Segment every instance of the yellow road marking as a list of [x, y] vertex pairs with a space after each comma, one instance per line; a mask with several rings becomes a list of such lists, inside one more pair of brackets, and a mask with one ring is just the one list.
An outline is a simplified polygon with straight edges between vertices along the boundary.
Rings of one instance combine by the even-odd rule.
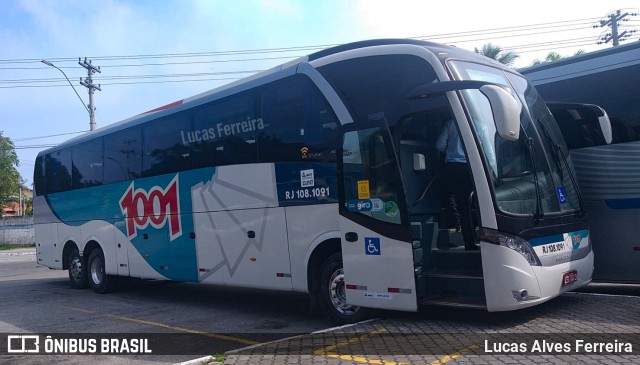
[[[321, 356], [359, 363], [379, 365], [412, 365], [408, 363], [397, 362], [378, 359], [371, 359], [363, 356], [345, 355], [341, 355], [335, 352], [336, 349], [355, 343], [380, 334], [388, 332], [386, 329], [380, 329], [358, 337], [349, 339], [314, 351], [314, 355]], [[90, 314], [95, 314], [116, 319], [175, 330], [177, 331], [189, 333], [251, 345], [256, 345], [261, 343], [255, 341], [234, 337], [169, 325], [157, 322], [110, 314], [102, 314], [92, 311], [80, 308], [63, 306], [63, 308], [74, 311]], [[474, 344], [434, 361], [429, 365], [441, 365], [465, 355], [476, 349], [480, 348], [479, 344]]]
[[[346, 355], [341, 355], [335, 352], [334, 352], [337, 348], [342, 347], [361, 341], [379, 334], [386, 333], [387, 329], [380, 329], [361, 336], [343, 341], [314, 351], [314, 355], [321, 356], [359, 363], [382, 365], [410, 365], [412, 364], [378, 359], [373, 359], [362, 356]], [[465, 355], [481, 347], [477, 344], [473, 344], [459, 351], [446, 355], [439, 359], [432, 362], [430, 365], [441, 365]]]
[[236, 342], [248, 345], [256, 345], [261, 343], [259, 342], [235, 337], [212, 333], [169, 325], [157, 322], [144, 320], [112, 314], [103, 314], [79, 308], [63, 306], [64, 309], [90, 314], [94, 314], [116, 319], [164, 328], [171, 329], [177, 331], [200, 335], [213, 338]]
[[477, 344], [473, 344], [461, 350], [445, 356], [439, 359], [432, 362], [431, 365], [439, 365], [444, 364], [461, 356], [463, 356], [476, 349], [480, 348], [481, 347]]
[[314, 355], [325, 356], [331, 358], [359, 363], [382, 365], [410, 365], [410, 364], [384, 360], [380, 359], [371, 359], [363, 356], [345, 355], [341, 355], [335, 352], [334, 352], [337, 348], [349, 345], [377, 335], [382, 333], [386, 333], [387, 329], [380, 329], [358, 337], [339, 342], [339, 343], [325, 347], [321, 349], [314, 351]]

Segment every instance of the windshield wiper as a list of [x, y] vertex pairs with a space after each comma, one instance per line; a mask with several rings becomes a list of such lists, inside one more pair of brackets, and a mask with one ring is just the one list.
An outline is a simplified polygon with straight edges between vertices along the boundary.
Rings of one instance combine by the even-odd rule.
[[[537, 121], [538, 125], [540, 125], [544, 135], [549, 142], [553, 148], [554, 154], [557, 160], [561, 159], [566, 169], [572, 184], [575, 189], [578, 199], [580, 211], [580, 216], [584, 216], [586, 214], [586, 210], [583, 203], [582, 196], [575, 177], [572, 170], [569, 165], [567, 156], [564, 150], [560, 144], [556, 142], [550, 134], [543, 122], [538, 118]], [[563, 181], [564, 174], [562, 170], [561, 166], [559, 166], [559, 161], [556, 161], [560, 175], [561, 181]]]
[[544, 213], [542, 207], [542, 200], [540, 191], [538, 175], [537, 166], [535, 160], [534, 139], [527, 136], [526, 139], [526, 144], [531, 162], [536, 196], [536, 210], [533, 216], [534, 222], [541, 221], [544, 217]]
[[539, 118], [536, 121], [541, 128], [545, 137], [552, 147], [552, 152], [554, 163], [557, 169], [560, 173], [560, 180], [564, 182], [564, 175], [562, 172], [562, 168], [560, 160], [560, 154], [562, 153], [557, 150], [561, 149], [560, 145], [556, 143], [549, 133], [546, 127]]

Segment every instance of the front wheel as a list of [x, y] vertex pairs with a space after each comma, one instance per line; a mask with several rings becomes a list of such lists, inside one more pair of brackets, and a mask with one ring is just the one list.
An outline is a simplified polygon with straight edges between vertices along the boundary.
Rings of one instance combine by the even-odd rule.
[[348, 304], [346, 298], [346, 286], [344, 276], [342, 257], [340, 252], [336, 252], [327, 258], [323, 264], [321, 269], [319, 298], [321, 307], [325, 313], [334, 324], [345, 324], [358, 322], [363, 320], [371, 315], [372, 310]]
[[87, 260], [88, 278], [89, 284], [94, 291], [95, 292], [100, 294], [107, 293], [113, 290], [116, 286], [117, 276], [109, 275], [106, 274], [104, 252], [99, 248], [92, 250]]

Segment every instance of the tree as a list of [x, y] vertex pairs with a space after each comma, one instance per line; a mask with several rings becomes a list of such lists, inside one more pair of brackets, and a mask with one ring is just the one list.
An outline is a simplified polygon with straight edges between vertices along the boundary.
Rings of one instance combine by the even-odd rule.
[[[552, 51], [547, 54], [547, 55], [544, 61], [537, 59], [532, 62], [532, 66], [535, 65], [539, 65], [543, 63], [554, 62], [566, 57], [560, 55], [559, 53]], [[575, 52], [573, 56], [576, 56], [584, 54], [586, 52], [583, 50], [579, 50]]]
[[10, 138], [2, 136], [3, 131], [0, 131], [0, 204], [8, 201], [17, 194], [22, 183], [22, 179], [17, 169], [19, 165], [19, 160], [13, 143]]
[[489, 43], [483, 45], [482, 50], [474, 49], [474, 52], [480, 54], [497, 61], [503, 64], [510, 66], [514, 63], [516, 59], [520, 57], [516, 52], [506, 51], [500, 46]]

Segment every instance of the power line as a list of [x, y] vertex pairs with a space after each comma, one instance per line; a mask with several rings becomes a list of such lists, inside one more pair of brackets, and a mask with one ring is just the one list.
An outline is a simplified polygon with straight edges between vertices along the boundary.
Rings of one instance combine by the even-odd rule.
[[[579, 30], [584, 29], [582, 28], [571, 28], [569, 29], [558, 30], [540, 31], [531, 33], [519, 34], [514, 34], [501, 36], [500, 38], [504, 39], [505, 38], [511, 38], [527, 36], [533, 36], [543, 34], [553, 33], [564, 32]], [[486, 38], [478, 38], [470, 40], [458, 41], [456, 42], [458, 43], [467, 43], [474, 42], [485, 41], [488, 39]]]
[[[169, 58], [202, 57], [233, 55], [246, 55], [266, 53], [277, 53], [297, 51], [308, 51], [317, 50], [339, 45], [340, 44], [325, 44], [323, 45], [313, 45], [272, 48], [252, 49], [208, 52], [173, 53], [157, 54], [128, 55], [110, 56], [93, 56], [92, 59], [101, 61], [122, 60], [147, 59]], [[424, 36], [407, 37], [413, 39], [436, 39], [448, 37], [451, 38], [508, 32], [526, 31], [540, 29], [546, 29], [579, 25], [586, 24], [585, 21], [593, 21], [600, 18], [586, 18], [574, 20], [505, 27], [471, 31], [446, 33]], [[40, 62], [40, 58], [36, 59], [0, 59], [0, 64], [23, 63], [35, 63]], [[58, 62], [75, 62], [77, 58], [60, 57], [62, 58], [48, 58], [48, 60]]]
[[553, 51], [558, 49], [571, 48], [585, 46], [593, 45], [593, 42], [586, 42], [582, 43], [579, 43], [561, 46], [562, 45], [555, 46], [552, 48], [544, 48], [521, 51], [518, 51], [518, 54], [537, 52], [549, 51]]
[[[479, 30], [453, 33], [443, 33], [430, 36], [410, 37], [417, 39], [423, 38], [434, 39], [448, 37], [458, 38], [475, 36], [488, 35], [509, 30], [514, 34], [505, 35], [500, 38], [511, 38], [553, 33], [581, 30], [586, 29], [578, 26], [599, 18], [588, 18], [561, 22], [554, 22]], [[207, 76], [229, 75], [259, 72], [263, 70], [198, 73], [163, 74], [143, 75], [123, 75], [107, 76], [95, 79], [100, 81], [139, 80], [168, 78], [181, 79], [176, 80], [100, 83], [106, 85], [156, 84], [165, 83], [237, 80], [241, 78], [211, 78]], [[239, 50], [233, 51], [174, 53], [147, 55], [111, 56], [94, 57], [95, 59], [110, 60], [155, 59], [181, 57], [214, 57], [228, 55], [254, 54], [276, 52], [285, 52], [321, 49], [331, 45], [320, 45], [316, 46], [304, 46]], [[592, 44], [589, 37], [583, 37], [556, 41], [503, 47], [503, 49], [516, 51], [520, 53], [537, 52], [554, 48], [565, 48]], [[165, 62], [106, 65], [102, 67], [133, 67], [175, 65], [187, 65], [251, 61], [259, 61], [300, 57], [300, 54], [293, 56], [239, 58], [234, 59], [178, 62]], [[59, 78], [39, 79], [10, 79], [0, 80], [0, 89], [55, 87], [65, 86], [59, 83], [64, 80]], [[8, 60], [0, 60], [0, 64], [36, 62], [36, 59], [22, 59]], [[485, 41], [486, 38], [459, 40], [453, 43]], [[70, 58], [53, 58], [52, 60], [63, 62], [74, 60]], [[24, 67], [0, 67], [0, 69], [36, 69]]]
[[[136, 75], [118, 75], [95, 78], [96, 81], [109, 80], [136, 79], [161, 78], [190, 77], [213, 76], [222, 75], [245, 74], [252, 74], [264, 71], [265, 70], [244, 70], [240, 71], [217, 72], [207, 73], [176, 74]], [[31, 83], [40, 82], [45, 83], [60, 82], [66, 80], [61, 78], [48, 78], [44, 79], [0, 79], [0, 84], [23, 83]]]
[[[331, 44], [327, 45], [302, 46], [294, 47], [275, 48], [261, 49], [255, 49], [231, 51], [202, 52], [180, 53], [155, 54], [141, 55], [101, 56], [92, 57], [92, 59], [105, 61], [112, 60], [154, 59], [163, 58], [174, 58], [197, 57], [233, 55], [250, 54], [273, 53], [278, 53], [296, 51], [308, 51], [324, 49], [339, 44]], [[40, 62], [40, 59], [0, 59], [0, 64], [23, 63], [33, 63]], [[48, 58], [49, 61], [64, 62], [68, 62], [75, 61], [75, 58]]]
[[[495, 28], [483, 30], [471, 31], [466, 32], [446, 33], [432, 35], [408, 37], [412, 39], [429, 39], [452, 38], [481, 35], [496, 34], [496, 33], [511, 32], [528, 31], [542, 29], [548, 29], [562, 27], [591, 24], [591, 22], [581, 22], [587, 20], [592, 20], [598, 18], [590, 18], [588, 19], [584, 19], [573, 21], [546, 23], [534, 25], [527, 25], [504, 28]], [[557, 24], [561, 23], [563, 24], [552, 26], [547, 26], [535, 27], [538, 25], [544, 25]], [[573, 23], [579, 21], [582, 23]]]
[[[252, 61], [277, 60], [287, 59], [286, 60], [298, 58], [307, 55], [305, 54], [299, 54], [299, 55], [272, 57], [249, 58], [239, 59], [214, 60], [202, 61], [178, 62], [143, 63], [141, 64], [127, 64], [105, 65], [100, 67], [105, 68], [116, 68], [139, 67], [156, 66], [179, 65], [213, 64], [218, 63], [232, 63]], [[0, 67], [0, 70], [41, 70], [46, 69], [46, 67]], [[77, 69], [77, 67], [71, 66], [63, 66], [59, 68], [70, 69]]]
[[[166, 82], [214, 81], [236, 80], [241, 78], [210, 78], [202, 79], [203, 76], [212, 76], [242, 74], [251, 74], [263, 71], [264, 70], [241, 70], [239, 71], [213, 72], [207, 73], [154, 74], [152, 75], [122, 75], [108, 76], [97, 78], [101, 82], [108, 80], [137, 80], [157, 78], [173, 78], [196, 77], [202, 78], [197, 80], [167, 80]], [[555, 41], [504, 47], [505, 50], [516, 50], [521, 53], [544, 50], [552, 46], [556, 47], [563, 44], [565, 47], [587, 45], [591, 43], [584, 41], [593, 39], [589, 37], [566, 39]], [[36, 87], [55, 87], [64, 86], [59, 84], [53, 85], [27, 85], [35, 83], [58, 83], [64, 81], [60, 78], [39, 78], [37, 79], [8, 79], [0, 80], [0, 84], [28, 84], [19, 86], [31, 88]], [[121, 82], [114, 82], [110, 83], [103, 83], [106, 85], [125, 85], [133, 83]], [[0, 86], [0, 88], [14, 88], [10, 86]], [[148, 83], [162, 83], [160, 82], [145, 82]]]
[[524, 52], [523, 49], [538, 48], [542, 47], [546, 49], [552, 46], [554, 47], [558, 45], [567, 45], [569, 46], [581, 44], [587, 42], [592, 45], [597, 38], [598, 37], [591, 37], [586, 37], [546, 42], [532, 43], [525, 45], [520, 46], [516, 46], [502, 47], [503, 50], [516, 50], [520, 53]]
[[[177, 83], [188, 82], [218, 81], [233, 81], [243, 79], [238, 77], [239, 78], [212, 78], [204, 79], [182, 80], [176, 80], [154, 81], [128, 82], [124, 82], [102, 83], [101, 85], [109, 86], [110, 85], [124, 85], [147, 84]], [[7, 89], [30, 88], [39, 88], [62, 87], [68, 87], [68, 85], [60, 84], [58, 85], [22, 85], [4, 86], [0, 86], [0, 89]]]
[[[56, 144], [44, 144], [42, 145], [32, 145], [18, 146], [14, 146], [12, 149], [17, 150], [28, 149], [39, 149], [48, 148], [56, 146]], [[12, 148], [0, 148], [0, 150], [12, 150], [10, 149]]]
[[19, 142], [28, 141], [32, 140], [49, 138], [54, 137], [70, 135], [79, 134], [83, 133], [88, 132], [88, 130], [85, 130], [81, 131], [72, 132], [57, 134], [41, 136], [33, 137], [27, 137], [15, 139], [12, 139], [13, 142]]

